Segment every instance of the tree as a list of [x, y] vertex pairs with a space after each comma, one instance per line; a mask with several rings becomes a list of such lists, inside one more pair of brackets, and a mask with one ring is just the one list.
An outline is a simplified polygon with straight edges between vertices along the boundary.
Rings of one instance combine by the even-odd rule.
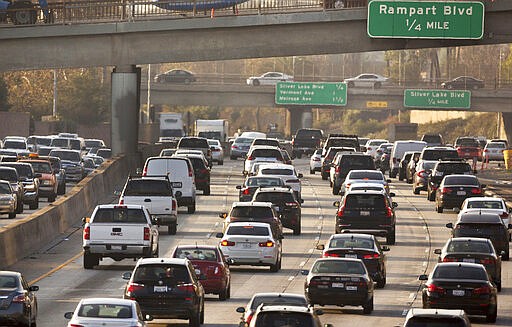
[[8, 90], [7, 85], [4, 79], [3, 75], [0, 75], [0, 111], [8, 111], [10, 107], [9, 103], [8, 102]]

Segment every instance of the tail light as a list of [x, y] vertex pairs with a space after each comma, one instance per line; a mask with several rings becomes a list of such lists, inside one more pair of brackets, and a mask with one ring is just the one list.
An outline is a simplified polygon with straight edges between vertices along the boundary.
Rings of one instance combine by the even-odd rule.
[[234, 149], [238, 149], [238, 146], [234, 145], [232, 145], [231, 148]]
[[373, 149], [371, 147], [367, 147], [367, 151], [371, 151]]
[[336, 253], [324, 252], [322, 255], [322, 257], [340, 257], [340, 255]]
[[188, 173], [189, 177], [192, 177], [193, 175], [193, 169], [190, 165], [188, 168]]
[[442, 262], [455, 262], [458, 260], [454, 258], [450, 258], [446, 257], [444, 258], [443, 258]]
[[445, 194], [449, 194], [452, 193], [453, 190], [449, 188], [444, 187], [441, 189], [441, 193]]
[[397, 158], [393, 157], [393, 160], [392, 160], [395, 165], [397, 162]]
[[144, 239], [145, 241], [149, 241], [150, 239], [150, 228], [148, 227], [144, 227]]
[[130, 297], [132, 300], [136, 300], [133, 297], [134, 294], [133, 293], [140, 290], [144, 289], [144, 285], [142, 284], [134, 283], [130, 283], [127, 288], [126, 291], [126, 295]]
[[84, 228], [83, 237], [84, 240], [90, 240], [90, 226], [88, 226]]
[[119, 203], [117, 204], [121, 205], [124, 205], [124, 197], [122, 197], [119, 199]]
[[321, 161], [321, 159], [317, 157], [316, 157], [312, 159], [314, 160], [312, 161], [318, 161], [316, 162]]
[[491, 292], [491, 291], [490, 287], [486, 286], [482, 286], [484, 287], [481, 287], [473, 289], [473, 294], [490, 294]]
[[200, 172], [200, 174], [207, 174], [208, 172], [208, 170], [206, 169], [202, 169], [198, 172]]
[[265, 241], [267, 242], [261, 242], [259, 243], [259, 247], [274, 247], [274, 242], [270, 240]]
[[480, 263], [484, 265], [494, 264], [494, 259], [490, 258], [483, 258], [485, 259], [480, 259]]
[[489, 150], [488, 149], [484, 149], [483, 152], [489, 152]]
[[391, 208], [390, 207], [386, 207], [386, 217], [391, 218], [393, 214], [393, 212]]
[[235, 244], [235, 242], [230, 241], [226, 240], [222, 240], [220, 243], [221, 246], [234, 246]]
[[143, 170], [142, 176], [147, 176], [147, 166], [145, 166]]
[[500, 214], [500, 218], [503, 219], [507, 219], [509, 216], [508, 212], [502, 212], [504, 213]]
[[250, 189], [248, 188], [244, 189], [242, 192], [242, 194], [247, 195], [251, 194], [250, 193]]
[[445, 293], [445, 289], [441, 287], [437, 286], [433, 284], [428, 284], [427, 287], [428, 292], [433, 293], [441, 293], [441, 294]]
[[177, 208], [177, 203], [175, 199], [172, 199], [172, 209], [174, 212]]
[[70, 324], [67, 326], [72, 327], [84, 327], [84, 325], [76, 324]]
[[24, 303], [27, 299], [24, 294], [19, 294], [21, 295], [14, 296], [12, 300], [13, 303]]
[[340, 171], [340, 166], [336, 166], [335, 169], [335, 173], [339, 173]]
[[472, 194], [481, 194], [482, 192], [480, 188], [472, 188], [471, 191]]
[[251, 160], [250, 161], [255, 159], [252, 155], [248, 157], [247, 160]]
[[345, 209], [344, 205], [340, 207], [339, 208], [337, 212], [337, 216], [338, 218], [342, 218], [344, 214], [344, 209]]
[[178, 290], [185, 292], [194, 292], [195, 290], [193, 284], [182, 284], [177, 286]]
[[298, 208], [298, 204], [295, 202], [289, 202], [284, 204], [286, 205], [286, 206], [294, 208]]
[[247, 324], [248, 325], [249, 325], [253, 317], [253, 313], [252, 313], [248, 315], [245, 320]]
[[211, 151], [216, 152], [220, 152], [220, 149], [216, 148], [215, 148]]
[[380, 257], [381, 256], [377, 253], [373, 253], [375, 254], [369, 254], [363, 255], [363, 259], [376, 259]]

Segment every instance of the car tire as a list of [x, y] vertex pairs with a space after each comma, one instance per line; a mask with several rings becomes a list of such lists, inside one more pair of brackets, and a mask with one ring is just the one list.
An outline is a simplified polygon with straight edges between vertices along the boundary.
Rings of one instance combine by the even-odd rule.
[[435, 201], [435, 193], [433, 192], [431, 192], [429, 197], [428, 198], [429, 201]]
[[256, 79], [254, 79], [253, 82], [253, 86], [259, 86], [260, 85], [260, 81]]
[[219, 161], [218, 163], [219, 167], [221, 165], [223, 165], [223, 160]]
[[299, 151], [296, 156], [298, 159], [301, 159], [302, 155], [301, 151], [300, 153]]
[[297, 224], [294, 228], [293, 231], [293, 235], [297, 235], [295, 236], [301, 235], [301, 224], [300, 219]]
[[436, 212], [441, 213], [443, 213], [443, 207], [436, 204]]
[[17, 204], [16, 213], [19, 214], [23, 213], [24, 210], [24, 206], [22, 201], [19, 201]]
[[274, 264], [270, 265], [270, 271], [273, 272], [278, 272], [280, 268], [280, 260], [282, 259], [278, 258], [278, 261]]
[[230, 156], [230, 160], [237, 160], [237, 157], [235, 156]]
[[38, 197], [35, 201], [29, 204], [29, 209], [32, 210], [37, 210], [39, 207], [39, 201]]
[[396, 232], [394, 229], [391, 233], [386, 236], [386, 244], [390, 245], [394, 245], [396, 242]]
[[413, 187], [413, 192], [415, 195], [419, 195], [420, 194], [420, 190], [417, 188]]
[[203, 195], [210, 195], [210, 186], [209, 185], [207, 186], [203, 189]]
[[363, 306], [363, 314], [371, 314], [374, 308], [374, 306], [373, 295]]
[[451, 84], [447, 84], [446, 87], [446, 88], [450, 90], [454, 88], [453, 87]]
[[501, 280], [496, 282], [497, 291], [500, 292], [501, 292], [502, 288], [502, 284]]
[[196, 205], [194, 202], [193, 204], [188, 206], [187, 209], [187, 213], [191, 214], [195, 213], [196, 209]]
[[157, 258], [159, 257], [159, 247], [157, 244], [157, 248], [155, 252], [152, 257]]
[[509, 261], [509, 250], [505, 251], [505, 253], [502, 257], [502, 260], [507, 261]]
[[378, 280], [376, 284], [376, 288], [377, 288], [381, 289], [385, 287], [387, 280], [386, 281], [386, 276], [383, 276], [382, 278]]
[[491, 306], [490, 311], [486, 316], [486, 322], [491, 323], [495, 323], [497, 319], [497, 306], [495, 305], [493, 306]]
[[389, 176], [391, 178], [395, 178], [396, 177], [396, 173], [393, 173], [390, 169]]
[[341, 189], [333, 185], [332, 190], [332, 194], [335, 195], [339, 195], [340, 190]]
[[175, 224], [170, 224], [172, 225], [168, 225], [168, 235], [175, 235], [177, 231], [177, 225]]
[[64, 182], [63, 184], [58, 186], [57, 193], [57, 195], [61, 195], [65, 194], [66, 190], [66, 185]]
[[219, 293], [219, 300], [222, 301], [226, 301], [228, 298], [229, 286], [227, 287]]
[[328, 179], [328, 175], [322, 172], [321, 175], [322, 180], [327, 180]]
[[99, 257], [96, 255], [92, 254], [87, 251], [86, 250], [83, 254], [83, 265], [84, 269], [93, 269], [94, 266], [99, 265]]
[[310, 169], [310, 174], [314, 175], [315, 173], [316, 172], [312, 169]]
[[204, 324], [205, 317], [204, 314], [204, 303], [203, 306], [202, 306], [200, 315], [199, 322], [200, 324]]
[[198, 312], [193, 314], [194, 315], [189, 318], [189, 326], [192, 327], [199, 327], [200, 325], [201, 313], [199, 310]]
[[51, 203], [55, 201], [56, 197], [56, 195], [52, 195], [51, 197], [50, 195], [47, 199], [48, 202]]
[[9, 212], [8, 214], [8, 218], [11, 219], [17, 218], [16, 217], [16, 212]]

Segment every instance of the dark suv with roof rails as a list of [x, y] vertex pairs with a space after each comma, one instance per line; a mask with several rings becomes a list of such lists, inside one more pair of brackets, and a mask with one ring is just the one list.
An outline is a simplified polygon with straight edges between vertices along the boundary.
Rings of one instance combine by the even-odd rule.
[[472, 174], [472, 169], [470, 164], [463, 159], [458, 159], [451, 158], [447, 159], [443, 159], [438, 161], [428, 176], [427, 181], [427, 199], [430, 201], [435, 201], [435, 197], [436, 191], [439, 185], [445, 176], [455, 174], [463, 174], [465, 175]]
[[334, 170], [334, 177], [332, 182], [333, 190], [339, 190], [350, 170], [375, 170], [375, 164], [374, 160], [372, 156], [360, 153], [348, 153], [338, 156], [333, 164]]

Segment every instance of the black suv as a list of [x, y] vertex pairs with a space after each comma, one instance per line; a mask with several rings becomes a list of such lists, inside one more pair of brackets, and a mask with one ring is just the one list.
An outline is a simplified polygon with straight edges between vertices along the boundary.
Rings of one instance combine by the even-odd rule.
[[147, 258], [138, 260], [133, 272], [127, 272], [123, 274], [123, 279], [128, 280], [124, 293], [124, 298], [137, 301], [144, 316], [145, 315], [150, 315], [155, 318], [172, 319], [184, 319], [189, 320], [189, 326], [199, 327], [204, 321], [204, 290], [199, 280], [203, 276], [197, 277], [193, 265], [188, 259], [170, 258]]
[[334, 177], [332, 182], [333, 192], [339, 191], [344, 181], [350, 170], [375, 170], [375, 164], [374, 160], [372, 156], [360, 153], [347, 153], [336, 157], [336, 159], [333, 163], [334, 171]]
[[391, 201], [391, 198], [383, 191], [358, 190], [346, 193], [342, 199], [333, 203], [338, 209], [336, 214], [335, 233], [343, 233], [347, 232], [354, 233], [363, 233], [377, 236], [386, 237], [386, 243], [391, 245], [395, 244], [395, 237], [396, 233], [395, 228], [396, 219], [395, 215], [394, 208], [398, 206], [397, 203]]
[[502, 259], [506, 261], [509, 260], [509, 236], [508, 229], [512, 228], [511, 223], [507, 226], [505, 225], [498, 214], [478, 212], [469, 212], [460, 214], [455, 224], [451, 223], [446, 224], [446, 227], [452, 229], [452, 237], [477, 237], [490, 239], [497, 253], [502, 255]]
[[244, 202], [252, 201], [253, 196], [255, 192], [259, 187], [264, 186], [270, 186], [274, 187], [285, 186], [285, 182], [279, 177], [254, 176], [248, 176], [245, 180], [243, 185], [237, 185], [236, 187], [239, 191], [239, 201]]
[[323, 153], [321, 154], [325, 155], [327, 151], [330, 147], [350, 147], [355, 148], [357, 152], [361, 151], [358, 137], [357, 135], [337, 134], [329, 134], [328, 138], [325, 143], [323, 149]]
[[332, 165], [332, 163], [337, 153], [343, 151], [349, 151], [354, 152], [354, 148], [352, 147], [330, 147], [327, 151], [323, 157], [322, 164], [320, 172], [321, 172], [321, 176], [323, 180], [327, 180], [330, 174], [330, 169]]
[[253, 201], [262, 202], [271, 202], [274, 206], [274, 208], [278, 214], [284, 227], [292, 229], [294, 235], [301, 235], [301, 203], [297, 200], [293, 191], [290, 187], [261, 187], [254, 192]]
[[320, 147], [324, 137], [322, 130], [318, 129], [309, 129], [298, 129], [295, 135], [292, 140], [292, 157], [301, 158], [302, 154], [312, 154], [316, 149]]
[[201, 150], [207, 160], [210, 167], [212, 166], [212, 155], [210, 147], [206, 138], [200, 137], [182, 137], [179, 141], [177, 145], [177, 149], [190, 149]]
[[427, 179], [427, 199], [434, 202], [435, 198], [436, 191], [444, 176], [455, 174], [471, 174], [472, 170], [471, 165], [462, 159], [459, 160], [452, 159], [448, 160], [444, 160], [437, 162]]

